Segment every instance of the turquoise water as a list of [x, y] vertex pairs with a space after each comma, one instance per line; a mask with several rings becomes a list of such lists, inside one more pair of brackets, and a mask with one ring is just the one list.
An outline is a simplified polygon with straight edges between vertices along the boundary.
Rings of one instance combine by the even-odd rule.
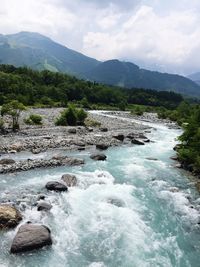
[[[82, 167], [47, 169], [7, 175], [1, 175], [0, 184], [1, 199], [20, 199], [25, 197], [24, 202], [20, 204], [23, 209], [24, 221], [30, 220], [35, 223], [43, 223], [51, 229], [53, 240], [53, 246], [42, 250], [15, 256], [9, 254], [10, 245], [17, 229], [0, 233], [0, 266], [9, 267], [95, 267], [158, 267], [196, 267], [200, 266], [199, 258], [200, 244], [199, 214], [200, 202], [199, 196], [195, 189], [192, 179], [184, 171], [174, 168], [174, 163], [169, 157], [175, 154], [172, 148], [176, 143], [175, 138], [180, 134], [180, 130], [173, 130], [166, 127], [157, 125], [155, 129], [148, 135], [151, 140], [156, 141], [142, 146], [126, 145], [119, 147], [111, 148], [105, 152], [108, 158], [106, 162], [96, 162], [89, 159], [89, 152], [75, 153], [73, 155], [86, 158], [86, 165]], [[49, 180], [58, 180], [66, 172], [75, 173], [79, 182], [78, 186], [70, 189], [68, 193], [59, 194], [45, 191], [44, 186]], [[30, 203], [38, 193], [47, 193], [47, 200], [52, 203], [53, 209], [48, 213], [40, 213]], [[147, 160], [148, 156], [158, 159], [157, 161]]]

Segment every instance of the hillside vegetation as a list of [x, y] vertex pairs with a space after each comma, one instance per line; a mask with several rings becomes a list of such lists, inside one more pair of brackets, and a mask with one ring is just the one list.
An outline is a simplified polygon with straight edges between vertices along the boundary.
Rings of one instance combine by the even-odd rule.
[[183, 99], [182, 96], [173, 92], [165, 92], [167, 91], [160, 92], [152, 90], [139, 89], [131, 90], [117, 87], [107, 86], [93, 82], [81, 80], [69, 75], [55, 72], [46, 71], [35, 71], [25, 67], [21, 67], [17, 68], [11, 65], [0, 65], [0, 105], [1, 105], [12, 100], [17, 100], [25, 105], [36, 105], [61, 106], [65, 106], [69, 102], [77, 102], [81, 103], [83, 107], [89, 108], [91, 104], [100, 104], [118, 107], [123, 110], [127, 107], [127, 104], [136, 104], [154, 106], [162, 106], [168, 108], [176, 108]]

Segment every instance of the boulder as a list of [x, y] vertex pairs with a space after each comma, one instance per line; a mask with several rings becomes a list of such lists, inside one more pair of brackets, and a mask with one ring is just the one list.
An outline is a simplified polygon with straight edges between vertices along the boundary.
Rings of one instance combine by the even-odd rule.
[[18, 152], [20, 152], [22, 149], [23, 148], [21, 143], [15, 143], [10, 146], [10, 150], [14, 150]]
[[49, 203], [45, 201], [40, 201], [37, 205], [37, 210], [40, 211], [44, 211], [42, 210], [46, 211], [50, 210], [52, 207], [53, 206]]
[[12, 228], [16, 227], [21, 220], [22, 220], [22, 216], [18, 210], [12, 206], [8, 205], [0, 205], [0, 229], [5, 228]]
[[114, 138], [118, 140], [123, 142], [125, 138], [126, 137], [122, 134], [115, 134], [117, 135], [113, 135], [113, 139]]
[[76, 128], [72, 128], [68, 130], [68, 133], [72, 134], [76, 134], [77, 132]]
[[5, 158], [0, 160], [0, 165], [10, 165], [15, 163], [15, 160], [9, 158]]
[[135, 133], [129, 133], [127, 136], [128, 137], [126, 138], [133, 139], [137, 136], [136, 135]]
[[175, 161], [179, 160], [178, 159], [178, 156], [174, 155], [176, 156], [172, 156], [169, 158]]
[[38, 249], [48, 245], [52, 245], [52, 242], [50, 230], [45, 226], [43, 225], [37, 225], [29, 223], [26, 224], [21, 226], [18, 231], [12, 243], [10, 252], [13, 253], [17, 253], [29, 251], [36, 249]]
[[98, 129], [102, 132], [108, 132], [108, 128], [106, 127], [102, 127]]
[[87, 127], [88, 132], [93, 132], [94, 129], [91, 127]]
[[77, 184], [77, 179], [75, 175], [68, 174], [64, 174], [61, 179], [62, 179], [65, 184], [69, 187], [76, 186]]
[[101, 143], [102, 144], [97, 144], [96, 147], [97, 149], [104, 150], [108, 149], [109, 146], [105, 144]]
[[144, 145], [144, 142], [137, 139], [133, 139], [130, 141], [134, 144], [139, 145]]
[[99, 161], [103, 161], [106, 160], [107, 156], [103, 154], [92, 154], [90, 157], [91, 159]]
[[63, 184], [55, 181], [51, 181], [47, 183], [45, 187], [47, 188], [45, 189], [52, 191], [63, 192], [68, 190], [67, 186], [66, 186]]

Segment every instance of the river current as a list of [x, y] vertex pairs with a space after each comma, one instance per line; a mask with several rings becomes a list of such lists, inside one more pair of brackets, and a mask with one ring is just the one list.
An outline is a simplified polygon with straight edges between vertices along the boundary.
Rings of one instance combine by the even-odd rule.
[[[0, 199], [4, 198], [8, 195], [24, 199], [24, 219], [22, 223], [29, 221], [46, 224], [51, 230], [54, 246], [29, 253], [18, 255], [10, 255], [9, 250], [17, 229], [9, 231], [0, 232], [0, 267], [146, 267], [199, 267], [200, 237], [199, 215], [200, 203], [199, 195], [195, 188], [193, 179], [184, 171], [174, 167], [175, 162], [169, 158], [174, 155], [173, 148], [177, 142], [176, 138], [182, 131], [175, 129], [170, 129], [166, 126], [157, 124], [149, 124], [154, 127], [148, 135], [153, 142], [149, 143], [144, 146], [132, 145], [126, 145], [111, 148], [106, 151], [107, 161], [103, 162], [92, 161], [89, 157], [89, 152], [72, 152], [74, 156], [85, 158], [86, 164], [82, 167], [61, 167], [53, 169], [37, 170], [15, 174], [0, 175]], [[78, 177], [79, 186], [71, 188], [67, 193], [47, 193], [43, 187], [49, 180], [59, 180], [64, 173], [73, 173]], [[47, 194], [47, 200], [54, 206], [49, 213], [39, 212], [36, 207], [27, 204], [31, 197], [39, 193]]]

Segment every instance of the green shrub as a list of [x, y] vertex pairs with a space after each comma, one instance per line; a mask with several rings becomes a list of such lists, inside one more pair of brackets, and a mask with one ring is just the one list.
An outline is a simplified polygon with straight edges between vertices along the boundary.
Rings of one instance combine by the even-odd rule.
[[27, 124], [32, 125], [41, 125], [42, 123], [42, 116], [41, 116], [37, 114], [32, 114], [28, 117], [30, 118], [28, 118], [23, 121]]
[[55, 123], [58, 126], [68, 126], [66, 125], [73, 126], [80, 125], [84, 125], [84, 122], [87, 117], [87, 113], [82, 109], [75, 108], [73, 105], [69, 105], [69, 107], [62, 112], [61, 113], [61, 114], [57, 119]]

